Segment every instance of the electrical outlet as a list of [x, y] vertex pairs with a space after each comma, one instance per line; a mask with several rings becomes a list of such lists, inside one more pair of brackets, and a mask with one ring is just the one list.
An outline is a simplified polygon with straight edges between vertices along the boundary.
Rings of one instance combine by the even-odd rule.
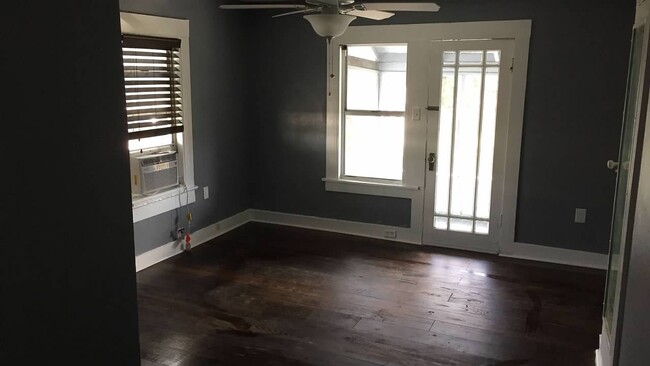
[[209, 198], [209, 190], [208, 186], [204, 186], [206, 187], [203, 187], [203, 196], [204, 200], [210, 199]]
[[583, 208], [576, 208], [575, 212], [574, 221], [576, 223], [585, 223], [586, 221], [586, 216], [587, 210]]
[[385, 238], [396, 238], [397, 236], [397, 230], [393, 229], [388, 229], [390, 230], [385, 230], [384, 235]]

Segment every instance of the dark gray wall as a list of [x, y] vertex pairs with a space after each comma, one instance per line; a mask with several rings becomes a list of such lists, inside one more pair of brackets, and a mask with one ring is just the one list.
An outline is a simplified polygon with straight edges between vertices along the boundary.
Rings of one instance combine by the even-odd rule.
[[[242, 98], [247, 71], [240, 65], [242, 44], [240, 34], [245, 26], [238, 13], [226, 13], [218, 8], [219, 0], [186, 0], [182, 1], [164, 0], [121, 0], [119, 8], [123, 11], [185, 19], [190, 20], [190, 56], [192, 84], [192, 101], [195, 184], [201, 188], [196, 192], [197, 201], [189, 207], [194, 217], [190, 228], [194, 231], [250, 208], [249, 177], [250, 169], [248, 159], [252, 138], [249, 132], [248, 106]], [[139, 222], [134, 225], [136, 249], [136, 255], [172, 241], [171, 233], [178, 221], [179, 226], [187, 227], [186, 207]], [[204, 201], [202, 188], [208, 185], [211, 197]]]
[[4, 50], [1, 60], [5, 88], [2, 118], [10, 153], [6, 160], [11, 168], [4, 170], [0, 210], [5, 227], [0, 254], [0, 358], [6, 365], [39, 365], [65, 363], [96, 365], [139, 365], [139, 356], [132, 217], [129, 184], [129, 165], [126, 141], [118, 5], [117, 1], [72, 0], [63, 2], [45, 2], [17, 1], [4, 4], [0, 17], [3, 28], [1, 40]]
[[299, 16], [270, 19], [271, 13], [248, 12], [248, 30], [245, 42], [248, 46], [245, 72], [252, 76], [246, 99], [250, 107], [248, 111], [250, 132], [255, 136], [254, 153], [251, 166], [254, 172], [251, 182], [252, 208], [306, 215], [400, 226], [410, 226], [410, 200], [405, 199], [327, 192], [321, 179], [325, 176], [325, 134], [326, 50], [325, 41], [314, 34], [309, 24]]
[[[516, 241], [607, 254], [615, 176], [604, 167], [607, 159], [616, 159], [621, 125], [630, 34], [634, 15], [634, 1], [588, 0], [573, 1], [499, 0], [440, 0], [441, 10], [437, 13], [398, 14], [382, 23], [356, 19], [355, 25], [533, 19], [528, 74], [516, 233]], [[247, 71], [255, 77], [248, 96], [252, 109], [250, 123], [256, 133], [255, 170], [252, 186], [254, 208], [359, 221], [399, 225], [409, 222], [410, 204], [407, 200], [325, 192], [321, 179], [325, 173], [325, 94], [326, 50], [325, 41], [314, 34], [309, 24], [299, 16], [270, 19], [273, 12], [252, 12], [246, 43], [254, 46], [249, 51]], [[583, 225], [573, 223], [574, 208], [588, 208], [587, 223]]]
[[[398, 226], [409, 226], [411, 201], [404, 199], [326, 192], [321, 181], [325, 171], [325, 43], [300, 16], [271, 19], [272, 12], [220, 10], [216, 1], [121, 0], [121, 10], [190, 19], [192, 56], [195, 171], [197, 185], [210, 187], [211, 199], [203, 202], [201, 191], [192, 207], [194, 231], [250, 207], [260, 209]], [[432, 14], [399, 14], [381, 24], [533, 19], [526, 102], [516, 235], [516, 241], [603, 253], [607, 252], [615, 175], [604, 168], [604, 161], [616, 158], [624, 94], [630, 33], [635, 1], [563, 1], [465, 0], [443, 1], [440, 12]], [[160, 215], [135, 225], [136, 255], [168, 242], [177, 221], [184, 225], [185, 210]], [[573, 224], [573, 214], [576, 207], [588, 209], [587, 224]], [[380, 23], [357, 19], [353, 24], [364, 25]]]

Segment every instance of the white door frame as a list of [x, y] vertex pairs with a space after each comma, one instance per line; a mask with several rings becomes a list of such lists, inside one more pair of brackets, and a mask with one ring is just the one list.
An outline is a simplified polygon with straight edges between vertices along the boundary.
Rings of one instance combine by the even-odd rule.
[[345, 181], [339, 176], [340, 146], [340, 104], [337, 78], [332, 79], [324, 73], [330, 83], [332, 95], [327, 98], [326, 173], [324, 180], [325, 190], [406, 198], [411, 200], [411, 213], [410, 228], [397, 228], [397, 236], [394, 240], [413, 243], [422, 243], [426, 149], [427, 118], [417, 118], [418, 112], [426, 111], [428, 86], [428, 47], [430, 41], [456, 39], [512, 39], [514, 43], [514, 59], [512, 79], [512, 95], [509, 110], [508, 137], [506, 148], [507, 153], [505, 171], [502, 230], [499, 238], [500, 250], [514, 244], [515, 225], [519, 169], [530, 37], [532, 20], [511, 20], [505, 21], [444, 23], [398, 25], [350, 26], [343, 35], [332, 40], [332, 47], [335, 51], [343, 44], [408, 43], [407, 90], [404, 159], [404, 172], [402, 181], [392, 185], [379, 185], [361, 181]]
[[[493, 161], [490, 212], [490, 234], [486, 235], [434, 229], [432, 224], [434, 216], [436, 173], [438, 169], [431, 171], [427, 168], [425, 172], [425, 188], [423, 236], [422, 240], [424, 244], [491, 253], [498, 253], [498, 247], [500, 231], [500, 217], [502, 206], [506, 152], [506, 145], [508, 130], [508, 117], [511, 95], [512, 73], [510, 69], [513, 57], [513, 41], [508, 39], [498, 40], [460, 40], [440, 42], [432, 42], [430, 49], [429, 105], [440, 107], [441, 79], [443, 66], [442, 61], [442, 51], [479, 50], [501, 50], [501, 61], [499, 65], [499, 81], [497, 107]], [[428, 110], [427, 154], [438, 153], [438, 137], [440, 117], [440, 110]], [[456, 122], [451, 122], [454, 127]]]

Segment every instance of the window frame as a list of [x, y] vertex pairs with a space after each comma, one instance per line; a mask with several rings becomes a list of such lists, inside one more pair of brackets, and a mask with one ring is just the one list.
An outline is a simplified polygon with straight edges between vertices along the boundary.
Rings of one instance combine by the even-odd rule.
[[137, 197], [132, 200], [133, 222], [138, 222], [163, 213], [167, 212], [196, 201], [196, 187], [194, 180], [192, 122], [190, 60], [189, 27], [189, 20], [163, 17], [125, 12], [120, 12], [121, 33], [154, 37], [169, 38], [176, 38], [181, 40], [180, 52], [181, 76], [181, 93], [183, 100], [183, 120], [184, 130], [182, 134], [182, 139], [177, 139], [176, 145], [178, 156], [181, 185], [159, 193], [143, 197]]
[[[421, 186], [407, 165], [412, 158], [408, 143], [409, 139], [407, 126], [411, 118], [411, 102], [409, 98], [413, 75], [409, 66], [412, 62], [411, 47], [408, 37], [384, 37], [378, 32], [361, 32], [361, 37], [352, 37], [348, 40], [347, 34], [354, 33], [358, 29], [371, 27], [351, 27], [340, 37], [334, 38], [331, 43], [332, 51], [334, 55], [333, 63], [336, 74], [332, 77], [328, 76], [328, 89], [331, 93], [327, 99], [326, 113], [327, 125], [326, 148], [326, 173], [323, 179], [326, 191], [330, 191], [404, 198], [412, 198], [414, 191], [421, 191]], [[403, 115], [404, 121], [404, 141], [402, 163], [402, 180], [397, 180], [363, 177], [345, 176], [344, 171], [344, 150], [345, 138], [344, 134], [346, 107], [346, 84], [347, 64], [342, 46], [363, 45], [385, 45], [387, 44], [402, 44], [407, 46], [406, 100], [404, 112], [386, 111], [367, 111], [369, 115]], [[394, 25], [383, 25], [374, 28], [390, 30]]]
[[[347, 116], [382, 117], [400, 117], [404, 119], [404, 130], [406, 127], [406, 104], [403, 111], [383, 110], [379, 109], [375, 110], [353, 109], [348, 109], [348, 79], [349, 57], [347, 49], [351, 44], [339, 46], [340, 58], [340, 81], [338, 85], [340, 96], [340, 127], [339, 178], [341, 180], [362, 182], [380, 184], [393, 187], [400, 186], [404, 178], [404, 161], [402, 158], [402, 175], [400, 179], [395, 179], [346, 175], [345, 170], [346, 122]], [[378, 96], [381, 95], [381, 81], [382, 73], [377, 70]], [[372, 44], [353, 44], [354, 46], [363, 45], [370, 46], [385, 45], [388, 43], [374, 43]], [[402, 153], [404, 153], [404, 149], [405, 139], [403, 140]], [[408, 64], [405, 73], [408, 79]], [[407, 56], [408, 54], [408, 45], [404, 44], [407, 48]], [[352, 67], [360, 67], [357, 64]]]

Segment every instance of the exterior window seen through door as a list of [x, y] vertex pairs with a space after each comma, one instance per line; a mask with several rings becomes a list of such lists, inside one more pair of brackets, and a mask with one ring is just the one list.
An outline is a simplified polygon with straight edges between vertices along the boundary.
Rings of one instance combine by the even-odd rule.
[[487, 50], [469, 51], [447, 51], [443, 53], [443, 60], [436, 176], [434, 229], [483, 234], [489, 234], [489, 227], [494, 149], [496, 125], [497, 98], [499, 86], [499, 69], [501, 52]]

